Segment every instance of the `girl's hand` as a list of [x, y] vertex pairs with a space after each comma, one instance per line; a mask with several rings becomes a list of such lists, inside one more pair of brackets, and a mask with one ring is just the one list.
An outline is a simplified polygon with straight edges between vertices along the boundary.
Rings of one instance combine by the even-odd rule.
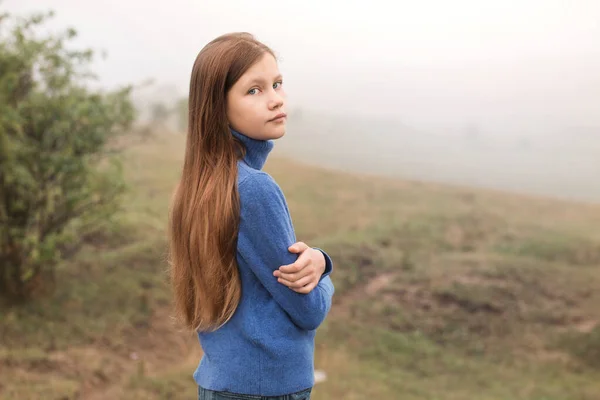
[[313, 290], [319, 282], [325, 270], [326, 264], [325, 258], [322, 252], [314, 249], [302, 242], [298, 242], [288, 248], [291, 253], [300, 253], [298, 259], [292, 264], [281, 266], [278, 270], [274, 271], [273, 275], [278, 278], [279, 282], [287, 286], [298, 293], [306, 294]]

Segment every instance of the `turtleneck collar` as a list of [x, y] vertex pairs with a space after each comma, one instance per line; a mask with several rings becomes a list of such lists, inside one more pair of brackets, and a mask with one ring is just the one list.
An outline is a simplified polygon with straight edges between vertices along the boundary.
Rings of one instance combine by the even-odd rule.
[[246, 153], [244, 159], [245, 163], [254, 169], [261, 170], [265, 163], [269, 154], [274, 146], [273, 140], [257, 140], [249, 137], [231, 128], [230, 129], [232, 135], [241, 141], [246, 149]]

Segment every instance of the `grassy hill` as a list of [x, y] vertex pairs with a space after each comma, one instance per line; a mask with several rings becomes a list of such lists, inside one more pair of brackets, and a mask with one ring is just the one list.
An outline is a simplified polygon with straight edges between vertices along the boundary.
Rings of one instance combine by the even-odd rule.
[[[600, 396], [600, 205], [587, 205], [440, 185], [343, 174], [273, 158], [266, 167], [286, 192], [299, 239], [326, 249], [335, 260], [334, 282], [337, 290], [331, 314], [317, 333], [316, 367], [326, 371], [329, 380], [315, 387], [314, 399], [371, 399], [592, 400]], [[166, 275], [165, 225], [170, 194], [179, 172], [183, 140], [172, 135], [134, 147], [127, 156], [127, 174], [131, 189], [126, 205], [110, 233], [91, 239], [77, 257], [59, 266], [56, 294], [19, 309], [0, 308], [0, 399], [190, 399], [196, 397], [191, 375], [201, 355], [195, 336], [179, 332], [171, 323]]]

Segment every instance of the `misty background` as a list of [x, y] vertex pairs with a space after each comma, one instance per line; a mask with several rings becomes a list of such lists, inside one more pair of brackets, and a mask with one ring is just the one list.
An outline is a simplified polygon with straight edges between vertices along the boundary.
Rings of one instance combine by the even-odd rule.
[[172, 0], [168, 2], [48, 0], [42, 3], [31, 0], [3, 0], [0, 8], [18, 15], [50, 8], [57, 13], [50, 26], [57, 31], [73, 25], [80, 33], [74, 44], [106, 51], [106, 58], [97, 60], [93, 69], [100, 76], [97, 84], [109, 88], [153, 79], [154, 84], [136, 93], [136, 102], [142, 109], [157, 101], [170, 105], [186, 95], [192, 64], [199, 50], [214, 37], [229, 31], [249, 31], [277, 52], [288, 96], [289, 132], [276, 146], [276, 152], [299, 160], [344, 170], [486, 187], [600, 203], [600, 4], [597, 0], [453, 1], [436, 0], [387, 2], [380, 1], [220, 2]]

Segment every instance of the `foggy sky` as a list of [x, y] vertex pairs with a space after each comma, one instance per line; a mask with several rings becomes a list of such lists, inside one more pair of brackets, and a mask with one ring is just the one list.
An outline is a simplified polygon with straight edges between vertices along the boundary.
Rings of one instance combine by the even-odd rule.
[[52, 28], [75, 27], [79, 32], [78, 45], [107, 50], [108, 58], [96, 64], [95, 69], [107, 86], [140, 82], [151, 77], [163, 84], [174, 84], [182, 95], [186, 95], [192, 63], [198, 51], [215, 36], [231, 31], [249, 31], [275, 49], [281, 60], [280, 65], [291, 105], [343, 114], [392, 115], [410, 125], [426, 128], [475, 124], [491, 131], [502, 132], [532, 127], [534, 131], [557, 126], [600, 126], [600, 0], [433, 0], [385, 2], [381, 1], [206, 1], [172, 0], [168, 1], [114, 0], [100, 1], [80, 0], [3, 0], [0, 7], [13, 13], [52, 9], [57, 12]]

